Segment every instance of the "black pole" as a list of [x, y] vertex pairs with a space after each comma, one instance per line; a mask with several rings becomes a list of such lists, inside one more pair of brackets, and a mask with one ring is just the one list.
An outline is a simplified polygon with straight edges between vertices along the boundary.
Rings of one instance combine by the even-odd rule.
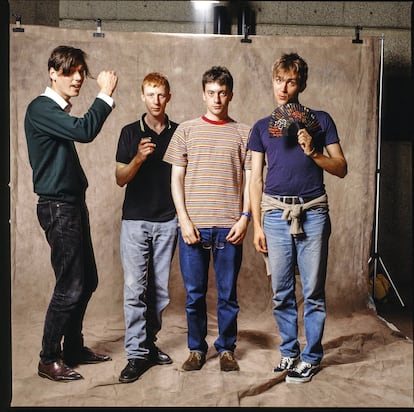
[[217, 6], [215, 7], [214, 8], [214, 29], [213, 33], [216, 34], [231, 34], [231, 26], [229, 17], [226, 6]]
[[378, 101], [378, 124], [377, 147], [376, 183], [375, 190], [375, 217], [373, 231], [374, 238], [373, 249], [373, 253], [369, 260], [369, 263], [373, 262], [373, 290], [372, 297], [375, 301], [376, 289], [376, 280], [379, 268], [382, 267], [386, 276], [398, 298], [402, 307], [406, 306], [405, 305], [380, 255], [378, 246], [379, 234], [379, 216], [380, 198], [381, 164], [381, 154], [382, 132], [382, 115], [383, 93], [384, 56], [384, 37], [381, 38], [380, 67], [379, 92]]
[[0, 137], [0, 166], [1, 170], [0, 177], [0, 237], [2, 240], [0, 250], [1, 271], [0, 276], [1, 304], [0, 311], [0, 345], [1, 349], [0, 386], [1, 390], [0, 403], [0, 409], [4, 411], [9, 409], [11, 401], [11, 312], [10, 307], [11, 297], [11, 273], [10, 266], [11, 262], [10, 253], [10, 227], [9, 223], [10, 209], [10, 194], [9, 190], [10, 172], [10, 117], [9, 94], [9, 47], [10, 49], [9, 20], [10, 16], [9, 3], [7, 0], [0, 0], [0, 61], [3, 62], [0, 66], [0, 108], [0, 124], [1, 130]]
[[247, 35], [255, 35], [256, 31], [255, 12], [247, 5], [242, 5], [238, 12], [238, 35], [245, 35], [247, 30]]

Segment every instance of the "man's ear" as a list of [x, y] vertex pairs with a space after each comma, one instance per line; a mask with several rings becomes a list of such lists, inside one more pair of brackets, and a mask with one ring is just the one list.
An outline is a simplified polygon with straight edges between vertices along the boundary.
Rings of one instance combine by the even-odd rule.
[[58, 75], [55, 69], [54, 68], [50, 68], [49, 73], [50, 78], [53, 82], [54, 81], [57, 79]]

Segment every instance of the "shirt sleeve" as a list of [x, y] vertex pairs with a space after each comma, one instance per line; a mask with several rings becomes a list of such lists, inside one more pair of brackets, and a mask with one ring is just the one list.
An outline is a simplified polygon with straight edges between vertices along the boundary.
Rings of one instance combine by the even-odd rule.
[[340, 139], [338, 135], [337, 129], [335, 124], [333, 120], [330, 115], [326, 112], [326, 131], [325, 146], [336, 143], [339, 143]]
[[116, 158], [116, 162], [127, 164], [131, 161], [131, 157], [129, 153], [129, 146], [130, 148], [129, 139], [129, 135], [127, 127], [123, 127], [120, 135], [117, 147]]
[[97, 98], [101, 99], [107, 103], [111, 108], [115, 108], [115, 104], [113, 98], [104, 93], [100, 92], [97, 96]]
[[185, 140], [186, 133], [184, 128], [179, 125], [172, 137], [168, 147], [163, 158], [165, 162], [178, 166], [185, 167], [187, 166], [187, 155], [186, 138]]
[[262, 132], [260, 127], [262, 122], [256, 122], [253, 127], [250, 134], [248, 145], [248, 149], [252, 151], [261, 152], [265, 152], [265, 148], [261, 137]]
[[74, 141], [82, 143], [87, 143], [93, 141], [100, 131], [106, 119], [113, 110], [101, 99], [96, 98], [87, 112], [81, 117], [74, 117], [65, 112], [58, 104], [48, 97], [40, 96], [28, 106], [26, 117], [26, 123], [31, 128], [33, 133], [49, 136], [53, 138]]

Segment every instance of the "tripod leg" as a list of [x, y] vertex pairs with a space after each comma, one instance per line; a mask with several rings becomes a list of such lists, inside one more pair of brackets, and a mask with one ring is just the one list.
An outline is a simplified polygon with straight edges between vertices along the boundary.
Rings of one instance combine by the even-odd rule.
[[402, 307], [405, 307], [405, 305], [396, 288], [387, 269], [386, 268], [380, 256], [378, 258], [381, 265], [385, 272], [387, 277], [395, 292], [400, 302]]

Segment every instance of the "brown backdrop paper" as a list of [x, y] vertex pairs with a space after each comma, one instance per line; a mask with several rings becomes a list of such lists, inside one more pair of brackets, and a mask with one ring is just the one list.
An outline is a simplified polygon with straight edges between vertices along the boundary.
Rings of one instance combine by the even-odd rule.
[[[11, 87], [11, 190], [13, 377], [13, 405], [193, 406], [272, 405], [278, 377], [269, 373], [278, 358], [277, 345], [279, 340], [271, 312], [270, 280], [266, 275], [263, 260], [253, 249], [251, 228], [244, 246], [244, 258], [238, 288], [240, 306], [238, 347], [236, 353], [240, 360], [241, 373], [220, 374], [217, 360], [212, 360], [197, 375], [180, 372], [180, 365], [187, 355], [184, 292], [176, 253], [174, 258], [170, 282], [171, 302], [165, 313], [163, 329], [159, 337], [160, 346], [171, 354], [175, 361], [172, 366], [151, 368], [136, 384], [118, 386], [117, 376], [125, 364], [123, 310], [123, 277], [119, 254], [120, 217], [124, 191], [116, 185], [114, 176], [116, 146], [122, 126], [137, 119], [144, 109], [140, 96], [140, 83], [148, 71], [163, 71], [171, 81], [172, 96], [166, 111], [172, 120], [179, 122], [204, 114], [201, 85], [201, 74], [213, 65], [226, 65], [233, 74], [235, 84], [230, 116], [251, 126], [256, 120], [270, 114], [274, 106], [271, 84], [271, 65], [282, 52], [296, 51], [310, 64], [308, 87], [301, 96], [301, 103], [314, 109], [327, 110], [335, 120], [349, 167], [349, 175], [343, 180], [325, 175], [333, 226], [330, 247], [327, 286], [328, 321], [325, 338], [327, 347], [326, 366], [340, 362], [332, 354], [344, 344], [354, 348], [378, 332], [365, 333], [364, 329], [379, 328], [388, 338], [379, 341], [395, 343], [388, 331], [367, 309], [368, 298], [367, 283], [374, 201], [377, 123], [377, 94], [379, 71], [379, 39], [367, 37], [362, 44], [353, 44], [350, 38], [253, 36], [251, 44], [241, 43], [239, 36], [106, 32], [104, 38], [95, 38], [92, 31], [26, 26], [24, 33], [11, 33], [10, 61]], [[95, 76], [103, 69], [115, 69], [120, 77], [114, 97], [116, 106], [94, 143], [77, 146], [89, 183], [87, 199], [100, 282], [88, 308], [84, 330], [86, 345], [111, 353], [113, 361], [106, 364], [80, 367], [86, 379], [62, 388], [53, 382], [35, 378], [44, 316], [54, 283], [47, 244], [35, 214], [36, 196], [33, 191], [23, 126], [26, 105], [48, 85], [47, 61], [52, 49], [61, 44], [79, 47], [88, 53], [90, 69]], [[80, 116], [86, 111], [99, 90], [95, 80], [87, 79], [78, 98], [72, 99], [72, 114]], [[214, 277], [212, 272], [208, 299], [209, 321], [209, 344], [216, 338], [216, 323]], [[376, 396], [363, 393], [361, 400], [377, 401]], [[329, 370], [335, 375], [335, 368], [326, 367], [325, 382], [329, 382]], [[334, 406], [342, 403], [329, 396], [327, 403]], [[357, 341], [348, 334], [361, 329]], [[214, 359], [216, 355], [211, 349], [208, 358]], [[323, 370], [315, 380], [323, 381]], [[298, 404], [309, 402], [305, 396]], [[223, 393], [225, 385], [232, 390]]]

